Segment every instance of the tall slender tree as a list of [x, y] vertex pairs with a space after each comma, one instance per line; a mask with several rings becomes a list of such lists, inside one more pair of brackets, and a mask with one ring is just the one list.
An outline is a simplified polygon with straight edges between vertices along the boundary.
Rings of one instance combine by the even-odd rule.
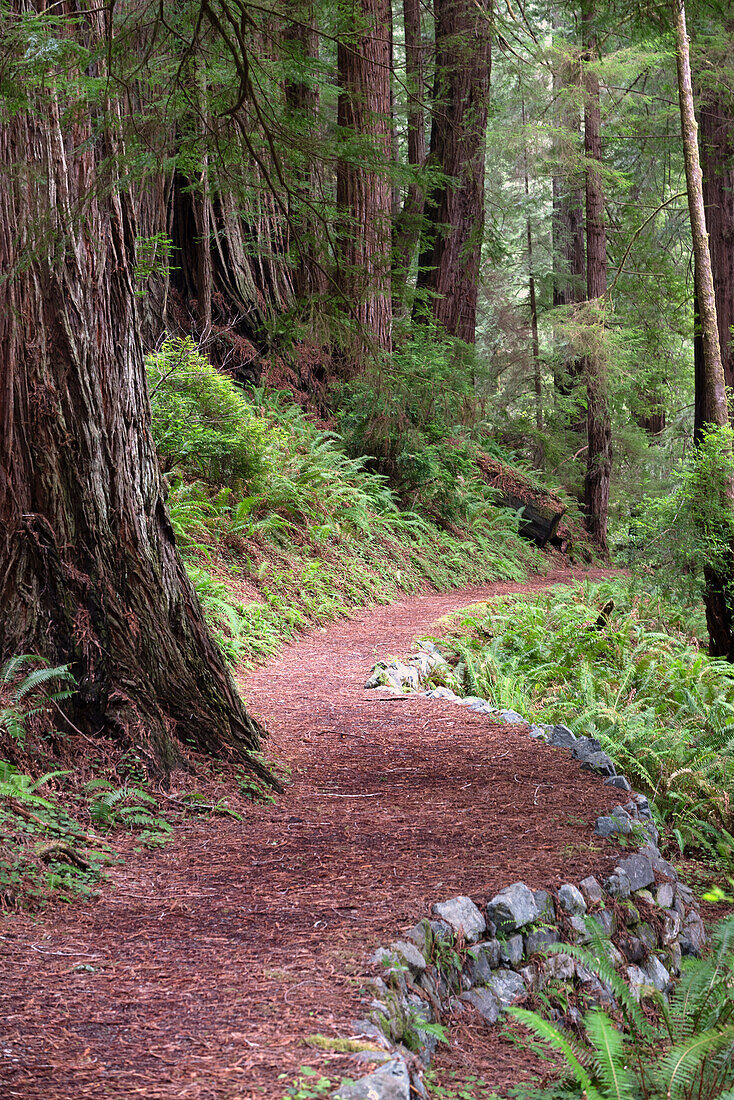
[[339, 100], [338, 105], [339, 138], [343, 151], [337, 163], [337, 204], [339, 215], [341, 285], [346, 298], [350, 299], [366, 349], [389, 351], [392, 345], [391, 257], [392, 189], [390, 170], [392, 155], [391, 93], [391, 56], [392, 10], [388, 0], [351, 0], [341, 13], [343, 26], [338, 45]]
[[478, 290], [484, 223], [485, 144], [491, 61], [491, 5], [483, 0], [434, 0], [436, 51], [429, 164], [441, 173], [441, 182], [433, 188], [426, 204], [426, 221], [421, 248], [418, 287], [428, 295], [431, 312], [444, 331], [468, 344], [475, 343]]
[[[588, 301], [600, 310], [604, 309], [607, 286], [607, 253], [602, 166], [600, 87], [597, 69], [599, 52], [596, 33], [593, 0], [587, 0], [582, 12], [584, 59], [584, 135], [586, 162], [586, 260]], [[584, 496], [585, 520], [588, 531], [603, 551], [607, 549], [608, 508], [612, 458], [611, 427], [607, 371], [603, 348], [585, 355], [584, 363], [587, 399], [587, 462]]]

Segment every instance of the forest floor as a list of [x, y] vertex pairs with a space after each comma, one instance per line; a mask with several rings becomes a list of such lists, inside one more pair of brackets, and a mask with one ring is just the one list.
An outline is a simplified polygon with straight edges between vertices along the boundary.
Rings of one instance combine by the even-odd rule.
[[[1, 1096], [40, 1100], [63, 1098], [281, 1098], [303, 1064], [316, 1067], [333, 1079], [365, 1073], [349, 1056], [331, 1055], [309, 1045], [309, 1035], [351, 1036], [350, 1021], [364, 1015], [360, 989], [374, 946], [389, 942], [427, 913], [432, 903], [460, 893], [484, 900], [510, 881], [524, 880], [535, 889], [610, 871], [616, 856], [606, 841], [592, 842], [593, 820], [619, 798], [591, 774], [570, 767], [567, 755], [529, 738], [522, 728], [503, 726], [447, 702], [418, 696], [390, 698], [362, 687], [377, 658], [408, 653], [413, 639], [446, 613], [494, 595], [526, 592], [602, 572], [560, 571], [524, 584], [504, 583], [408, 598], [308, 632], [241, 682], [250, 707], [271, 729], [267, 753], [291, 769], [291, 782], [274, 805], [248, 804], [245, 820], [197, 818], [178, 825], [174, 842], [164, 850], [134, 854], [133, 843], [97, 899], [5, 920], [0, 934]], [[498, 1091], [543, 1072], [547, 1066], [494, 1030], [462, 1018], [451, 1047], [438, 1058], [438, 1073], [477, 1071]]]

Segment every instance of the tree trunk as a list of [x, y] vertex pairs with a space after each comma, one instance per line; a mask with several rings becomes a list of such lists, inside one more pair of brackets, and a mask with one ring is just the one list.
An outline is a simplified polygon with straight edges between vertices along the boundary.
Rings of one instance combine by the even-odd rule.
[[[429, 164], [443, 173], [444, 180], [433, 189], [426, 205], [426, 220], [419, 264], [418, 287], [428, 295], [428, 308], [443, 330], [470, 345], [475, 343], [479, 274], [484, 222], [485, 142], [490, 80], [490, 12], [483, 0], [435, 0], [436, 64]], [[427, 307], [418, 302], [417, 317]]]
[[[603, 310], [607, 286], [606, 229], [604, 219], [604, 198], [601, 171], [602, 158], [599, 78], [593, 67], [598, 59], [598, 48], [593, 25], [594, 9], [588, 8], [583, 12], [584, 53], [587, 64], [584, 77], [585, 95], [584, 124], [587, 166], [586, 181], [587, 299]], [[585, 355], [584, 362], [587, 396], [587, 463], [584, 498], [586, 527], [601, 549], [607, 551], [608, 506], [612, 455], [607, 370], [603, 352]], [[595, 323], [604, 323], [602, 317]]]
[[[683, 0], [677, 0], [676, 27], [676, 52], [681, 125], [694, 259], [694, 277], [701, 346], [699, 368], [696, 373], [697, 396], [696, 407], [702, 422], [701, 426], [723, 427], [729, 423], [724, 371], [719, 336], [715, 289], [707, 229], [702, 177], [697, 138], [698, 125], [695, 118], [685, 6]], [[734, 577], [734, 547], [730, 547], [728, 568], [722, 570], [707, 566], [704, 570], [705, 591], [704, 596], [711, 654], [734, 661], [734, 618], [731, 594], [731, 588]], [[734, 508], [734, 484], [729, 480], [726, 489], [730, 507]]]
[[[425, 49], [422, 36], [420, 0], [403, 0], [403, 13], [406, 59], [406, 81], [408, 93], [407, 118], [407, 157], [409, 166], [418, 173], [424, 166], [426, 159], [426, 141], [423, 103], [425, 92]], [[394, 233], [393, 294], [398, 306], [404, 299], [405, 284], [409, 274], [419, 240], [425, 202], [425, 190], [418, 178], [409, 183], [404, 202], [397, 219]]]
[[[720, 92], [707, 92], [702, 95], [700, 110], [700, 152], [706, 227], [708, 232], [721, 356], [726, 388], [734, 388], [734, 341], [731, 334], [734, 321], [734, 101]], [[696, 337], [694, 343], [696, 370], [698, 378], [694, 439], [700, 442], [705, 424], [712, 422], [711, 410], [707, 406], [707, 389], [702, 383], [704, 374], [703, 342], [696, 302]]]
[[[246, 714], [220, 654], [206, 629], [198, 602], [178, 558], [149, 427], [150, 414], [132, 278], [135, 231], [130, 195], [115, 191], [116, 140], [111, 128], [93, 138], [91, 125], [77, 111], [74, 126], [63, 125], [59, 102], [39, 82], [29, 94], [29, 107], [4, 119], [0, 140], [4, 185], [0, 192], [0, 267], [9, 276], [0, 282], [0, 538], [0, 656], [35, 652], [55, 663], [69, 663], [80, 687], [73, 701], [75, 724], [96, 734], [102, 731], [135, 749], [152, 771], [165, 772], [179, 758], [181, 745], [245, 760], [263, 732]], [[88, 11], [75, 0], [54, 5], [54, 16], [68, 17], [68, 34], [101, 41], [106, 30], [98, 9]], [[14, 11], [30, 19], [34, 12], [26, 0], [14, 0]]]
[[291, 230], [296, 257], [293, 278], [295, 296], [303, 303], [321, 299], [328, 289], [323, 242], [323, 227], [317, 215], [316, 205], [320, 201], [323, 185], [321, 161], [311, 155], [308, 146], [318, 132], [320, 94], [315, 72], [319, 57], [319, 36], [316, 28], [313, 4], [308, 2], [295, 7], [296, 21], [285, 19], [284, 44], [290, 51], [288, 70], [290, 75], [285, 84], [285, 98], [290, 125], [294, 128], [299, 143], [293, 154], [295, 162], [293, 192], [290, 204]]
[[[552, 227], [554, 267], [553, 286], [553, 307], [567, 307], [584, 301], [586, 294], [586, 264], [584, 230], [584, 183], [582, 171], [579, 166], [582, 145], [580, 104], [582, 76], [578, 52], [571, 57], [561, 56], [554, 67], [554, 91], [560, 102], [558, 115], [559, 133], [555, 143], [555, 153], [559, 165], [554, 174], [552, 183], [553, 205]], [[583, 364], [577, 356], [560, 351], [561, 363], [555, 374], [554, 382], [557, 393], [566, 399], [572, 394], [583, 375]], [[585, 421], [576, 417], [570, 426], [579, 432], [585, 430]]]
[[392, 143], [390, 74], [391, 68], [391, 7], [387, 0], [350, 0], [349, 11], [343, 13], [347, 30], [341, 34], [337, 54], [339, 81], [338, 121], [344, 153], [337, 163], [337, 205], [341, 221], [339, 262], [341, 286], [359, 325], [358, 343], [362, 355], [374, 350], [390, 351], [392, 346], [391, 261], [392, 187], [390, 178]]

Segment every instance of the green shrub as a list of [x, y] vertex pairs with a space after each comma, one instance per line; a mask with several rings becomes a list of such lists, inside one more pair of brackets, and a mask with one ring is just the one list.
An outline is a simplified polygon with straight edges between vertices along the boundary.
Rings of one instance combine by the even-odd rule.
[[227, 485], [234, 488], [256, 482], [264, 472], [268, 425], [252, 409], [243, 395], [200, 354], [191, 338], [166, 340], [159, 351], [147, 358], [147, 368], [151, 397], [153, 435], [159, 454], [169, 469], [175, 465], [195, 477], [200, 477], [213, 485]]

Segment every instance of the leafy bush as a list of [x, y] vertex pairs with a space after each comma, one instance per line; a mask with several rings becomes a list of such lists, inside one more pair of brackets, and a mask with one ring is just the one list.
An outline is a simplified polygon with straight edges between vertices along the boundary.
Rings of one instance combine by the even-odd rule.
[[[648, 600], [631, 596], [624, 583], [560, 587], [530, 598], [502, 598], [480, 606], [449, 629], [465, 693], [488, 698], [498, 706], [514, 708], [533, 721], [564, 722], [576, 733], [597, 737], [624, 773], [653, 799], [659, 819], [669, 823], [681, 849], [701, 847], [732, 858], [734, 824], [734, 667], [700, 653], [685, 637], [662, 629]], [[600, 609], [612, 598], [615, 608], [599, 622]]]

